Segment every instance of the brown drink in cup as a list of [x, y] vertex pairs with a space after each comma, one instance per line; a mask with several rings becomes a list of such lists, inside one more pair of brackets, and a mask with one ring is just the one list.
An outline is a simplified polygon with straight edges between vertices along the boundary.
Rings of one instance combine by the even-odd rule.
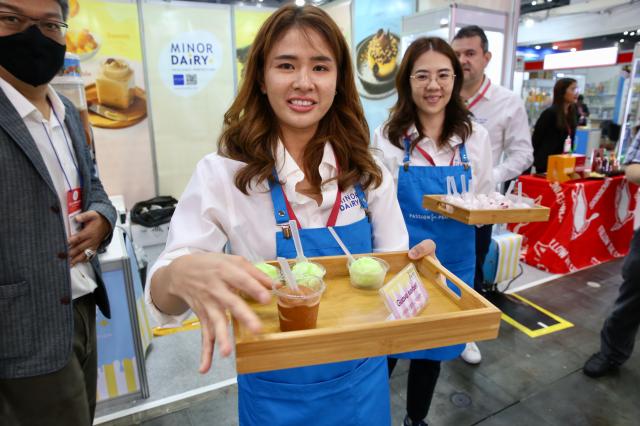
[[312, 329], [316, 327], [319, 305], [322, 293], [325, 289], [325, 285], [321, 278], [314, 276], [306, 276], [298, 281], [298, 289], [294, 290], [286, 286], [281, 287], [274, 290], [277, 300], [280, 327], [281, 331], [292, 331], [297, 330]]

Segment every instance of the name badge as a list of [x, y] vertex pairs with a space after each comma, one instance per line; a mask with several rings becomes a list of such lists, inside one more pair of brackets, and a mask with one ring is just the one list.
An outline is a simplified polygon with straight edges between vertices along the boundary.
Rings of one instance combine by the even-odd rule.
[[70, 233], [72, 236], [81, 230], [81, 224], [76, 221], [75, 217], [82, 212], [82, 197], [81, 188], [75, 188], [67, 191], [67, 217]]

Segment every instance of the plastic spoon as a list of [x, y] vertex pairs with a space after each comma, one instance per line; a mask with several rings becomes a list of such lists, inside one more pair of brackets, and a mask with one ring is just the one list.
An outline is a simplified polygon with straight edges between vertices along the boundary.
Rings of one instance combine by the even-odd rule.
[[347, 256], [349, 260], [349, 265], [355, 261], [355, 259], [345, 245], [341, 239], [332, 227], [328, 227], [329, 232], [330, 232], [343, 251]]
[[294, 291], [298, 291], [298, 286], [296, 280], [286, 259], [282, 257], [278, 257], [277, 260], [284, 275], [285, 281], [288, 287]]
[[289, 226], [294, 240], [294, 244], [296, 252], [296, 262], [307, 262], [307, 259], [304, 254], [302, 246], [298, 228], [296, 220], [289, 220]]

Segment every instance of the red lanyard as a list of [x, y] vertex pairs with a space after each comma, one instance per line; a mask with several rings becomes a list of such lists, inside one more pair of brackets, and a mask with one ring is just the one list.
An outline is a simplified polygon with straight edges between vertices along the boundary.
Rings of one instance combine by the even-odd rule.
[[[430, 154], [425, 151], [418, 146], [416, 145], [415, 147], [422, 155], [432, 166], [436, 166], [435, 162]], [[457, 147], [454, 149], [452, 157], [450, 161], [449, 166], [452, 166], [454, 162]]]
[[[338, 187], [336, 198], [328, 219], [326, 227], [334, 227], [336, 224], [340, 206], [341, 202], [341, 192]], [[283, 187], [282, 191], [286, 207], [290, 220], [295, 220], [297, 224], [299, 229], [302, 229], [300, 222], [297, 218], [293, 209], [291, 206]], [[339, 171], [340, 173], [340, 168], [336, 157], [336, 168], [339, 175]]]
[[479, 102], [481, 98], [483, 98], [491, 84], [491, 83], [490, 79], [489, 81], [488, 79], [487, 84], [484, 88], [481, 93], [480, 93], [468, 104], [467, 108], [470, 110]]

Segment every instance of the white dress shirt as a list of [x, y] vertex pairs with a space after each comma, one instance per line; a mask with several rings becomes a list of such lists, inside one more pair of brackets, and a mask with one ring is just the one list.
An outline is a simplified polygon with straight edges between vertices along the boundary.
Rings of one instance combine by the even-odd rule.
[[[493, 191], [493, 185], [491, 169], [492, 157], [488, 132], [482, 126], [472, 123], [472, 132], [465, 142], [465, 148], [471, 167], [472, 176], [475, 191], [479, 193], [488, 193]], [[373, 140], [373, 146], [375, 153], [391, 173], [397, 186], [399, 168], [404, 165], [404, 150], [392, 144], [384, 133], [384, 123], [375, 130]], [[454, 136], [440, 148], [430, 137], [425, 137], [416, 144], [432, 157], [436, 166], [449, 166], [453, 155], [455, 165], [461, 165], [459, 147], [462, 142], [458, 136]], [[411, 153], [410, 160], [412, 166], [433, 166], [416, 148]], [[409, 130], [409, 134], [414, 138], [417, 134], [416, 126], [412, 126]]]
[[496, 84], [491, 83], [490, 79], [486, 77], [476, 94], [469, 99], [470, 103], [484, 92], [484, 93], [470, 109], [474, 116], [474, 120], [485, 127], [489, 132], [493, 157], [493, 180], [497, 184], [516, 178], [533, 164], [533, 150], [527, 116], [523, 100], [513, 92]]
[[[65, 109], [64, 105], [52, 87], [48, 86], [47, 96], [52, 106], [52, 110], [49, 120], [45, 119], [38, 109], [9, 83], [0, 78], [0, 87], [17, 111], [35, 142], [43, 159], [55, 188], [59, 200], [67, 238], [70, 233], [67, 210], [67, 191], [71, 189], [65, 178], [65, 174], [73, 188], [81, 187], [74, 150], [68, 130], [64, 124], [65, 116]], [[70, 269], [71, 280], [72, 300], [93, 292], [97, 286], [93, 269], [88, 262], [80, 262]]]
[[[235, 174], [245, 164], [212, 153], [200, 161], [178, 204], [171, 221], [166, 247], [150, 270], [145, 288], [145, 300], [154, 318], [161, 324], [177, 324], [186, 314], [175, 316], [165, 315], [156, 308], [150, 297], [150, 279], [159, 268], [184, 255], [197, 252], [222, 252], [228, 242], [231, 253], [240, 255], [252, 260], [248, 248], [264, 260], [276, 259], [276, 232], [282, 230], [276, 224], [273, 205], [267, 181], [252, 187], [246, 196], [235, 185]], [[365, 191], [371, 218], [374, 252], [408, 250], [408, 236], [400, 208], [397, 202], [392, 178], [384, 167], [379, 164], [383, 174], [383, 182], [379, 188], [371, 187]], [[276, 154], [276, 167], [280, 181], [284, 181], [283, 189], [303, 229], [325, 227], [337, 195], [337, 182], [334, 180], [322, 186], [322, 201], [319, 206], [313, 199], [295, 191], [296, 184], [304, 179], [304, 174], [280, 142]], [[348, 225], [365, 217], [365, 212], [359, 205], [353, 187], [342, 192], [340, 211], [335, 225]], [[323, 182], [337, 175], [335, 158], [331, 144], [326, 143], [319, 170]]]

